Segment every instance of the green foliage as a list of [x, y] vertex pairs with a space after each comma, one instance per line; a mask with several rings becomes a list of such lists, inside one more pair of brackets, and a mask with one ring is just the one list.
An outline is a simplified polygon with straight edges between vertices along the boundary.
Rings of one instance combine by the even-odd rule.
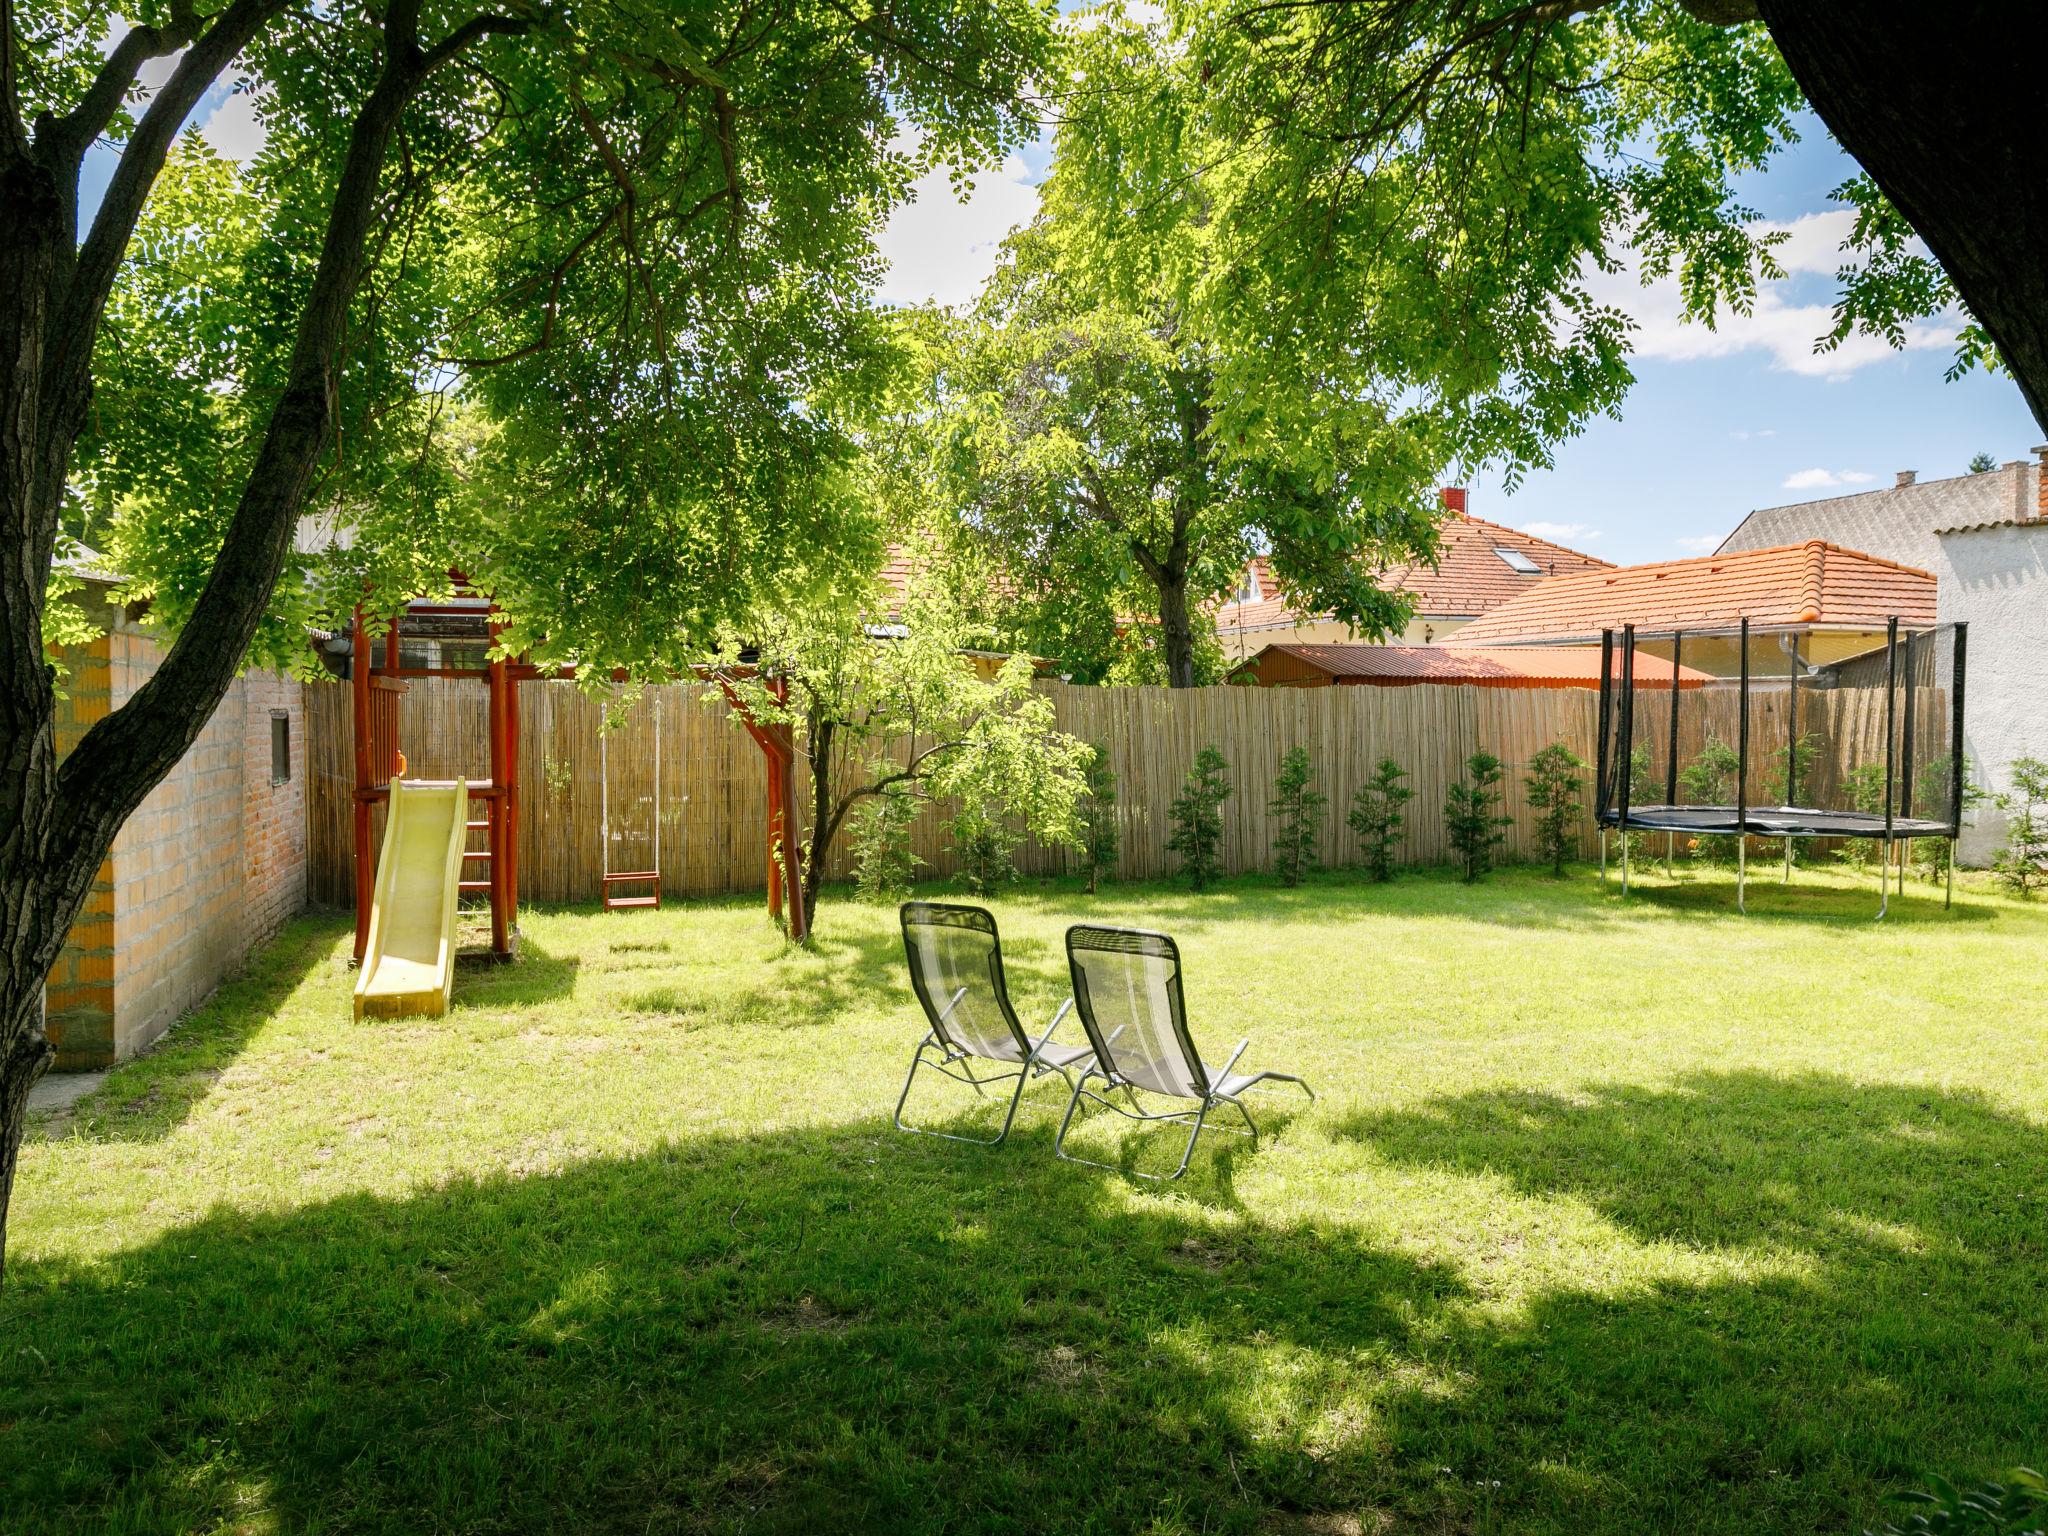
[[920, 804], [906, 785], [892, 784], [880, 792], [859, 816], [853, 832], [852, 852], [856, 890], [863, 900], [879, 902], [897, 899], [906, 894], [921, 862], [911, 848], [911, 832]]
[[1417, 792], [1403, 783], [1406, 773], [1392, 757], [1381, 757], [1373, 773], [1356, 791], [1346, 821], [1360, 841], [1363, 863], [1375, 881], [1385, 882], [1393, 878], [1394, 852], [1403, 832], [1404, 820], [1403, 807]]
[[1562, 742], [1555, 742], [1538, 751], [1530, 761], [1524, 783], [1531, 807], [1537, 811], [1536, 840], [1539, 859], [1551, 863], [1553, 874], [1562, 876], [1566, 861], [1576, 850], [1583, 811], [1584, 774], [1587, 765]]
[[2005, 845], [1994, 854], [1993, 869], [2009, 888], [2022, 897], [2030, 896], [2048, 876], [2048, 761], [2024, 755], [2007, 766], [2012, 788], [1995, 795], [1994, 802], [2007, 818]]
[[[1915, 777], [1915, 805], [1921, 807], [1947, 807], [1954, 789], [1951, 779], [1951, 755], [1944, 753], [1919, 767]], [[1913, 846], [1914, 860], [1923, 877], [1931, 883], [1940, 884], [1948, 879], [1955, 851], [1952, 839], [1918, 839]], [[1977, 779], [1974, 762], [1965, 754], [1961, 785], [1961, 819], [1967, 824], [1974, 824], [1976, 811], [1991, 799], [1989, 792]]]
[[1865, 1536], [2048, 1536], [2048, 1480], [2030, 1468], [2016, 1468], [2002, 1481], [1987, 1481], [1962, 1490], [1939, 1476], [1928, 1478], [1929, 1490], [1900, 1494], [1899, 1502], [1924, 1506], [1902, 1520], [1865, 1531]]
[[1095, 894], [1104, 875], [1113, 875], [1117, 865], [1120, 843], [1120, 827], [1116, 816], [1117, 780], [1105, 747], [1094, 745], [1085, 773], [1085, 789], [1079, 804], [1080, 828], [1079, 848], [1087, 875], [1089, 894]]
[[1032, 688], [1029, 661], [1014, 655], [991, 677], [983, 677], [963, 654], [968, 628], [950, 592], [914, 581], [901, 610], [900, 632], [875, 633], [890, 598], [877, 584], [860, 586], [803, 608], [756, 618], [748, 633], [755, 660], [740, 663], [741, 637], [727, 637], [720, 673], [757, 722], [788, 726], [815, 786], [806, 861], [806, 904], [814, 909], [818, 877], [839, 829], [860, 801], [897, 789], [919, 800], [947, 800], [994, 823], [1013, 816], [1045, 843], [1074, 843], [1088, 746], [1055, 729], [1051, 701]]
[[1327, 796], [1308, 787], [1312, 774], [1308, 753], [1303, 746], [1292, 747], [1284, 756], [1267, 809], [1279, 824], [1274, 843], [1275, 869], [1285, 887], [1297, 886], [1306, 873], [1320, 866], [1320, 843], [1323, 813], [1328, 802]]
[[1819, 735], [1811, 731], [1802, 733], [1791, 747], [1774, 749], [1766, 759], [1768, 767], [1763, 780], [1765, 796], [1780, 805], [1792, 805], [1795, 795], [1805, 793], [1820, 744]]
[[[1884, 808], [1885, 768], [1881, 762], [1872, 761], [1859, 764], [1844, 776], [1844, 787], [1855, 810], [1865, 813], [1881, 813]], [[1859, 869], [1866, 868], [1881, 856], [1882, 848], [1880, 840], [1869, 838], [1849, 838], [1844, 841], [1843, 855]]]
[[1500, 813], [1503, 768], [1498, 758], [1481, 750], [1466, 759], [1464, 776], [1448, 788], [1445, 813], [1447, 832], [1466, 882], [1478, 881], [1495, 862], [1496, 850], [1503, 846], [1512, 819]]
[[981, 802], [962, 805], [948, 823], [957, 862], [955, 882], [971, 893], [985, 897], [1018, 877], [1013, 855], [1022, 837], [1004, 818], [999, 806]]
[[[368, 586], [379, 604], [444, 589], [455, 565], [497, 596], [513, 646], [606, 672], [670, 675], [755, 612], [802, 603], [874, 555], [879, 539], [856, 432], [901, 369], [894, 321], [874, 304], [875, 236], [926, 169], [992, 167], [1035, 126], [1024, 100], [1058, 69], [1051, 14], [1030, 0], [905, 0], [881, 21], [863, 11], [619, 2], [508, 9], [545, 20], [519, 35], [489, 35], [432, 76], [404, 114], [333, 382], [333, 441], [306, 491], [303, 547], [292, 554], [251, 653], [261, 662], [306, 664], [305, 626], [342, 621]], [[171, 634], [191, 613], [244, 491], [291, 355], [350, 136], [385, 53], [380, 6], [343, 25], [323, 8], [277, 7], [232, 70], [265, 125], [264, 148], [239, 166], [185, 134], [152, 189], [95, 341], [92, 414], [66, 489], [65, 529], [108, 556]], [[30, 99], [72, 106], [113, 17], [81, 7], [15, 38]], [[436, 45], [464, 18], [428, 8], [421, 45]], [[161, 22], [193, 11], [147, 3], [131, 19]], [[108, 129], [116, 144], [130, 131], [132, 105]]]
[[[1687, 803], [1698, 805], [1733, 805], [1737, 802], [1738, 777], [1741, 766], [1737, 750], [1719, 737], [1709, 734], [1699, 754], [1680, 770], [1679, 781]], [[1728, 864], [1736, 861], [1737, 840], [1733, 835], [1709, 834], [1694, 838], [1690, 852], [1692, 858], [1706, 864]]]
[[1181, 790], [1170, 805], [1169, 816], [1172, 828], [1167, 847], [1180, 856], [1181, 872], [1196, 891], [1202, 890], [1221, 873], [1219, 855], [1222, 830], [1220, 807], [1233, 791], [1227, 779], [1227, 763], [1219, 749], [1212, 744], [1205, 746], [1198, 752]]
[[1997, 461], [1992, 454], [1980, 451], [1972, 456], [1967, 465], [1967, 472], [1973, 475], [1989, 472], [1997, 468]]

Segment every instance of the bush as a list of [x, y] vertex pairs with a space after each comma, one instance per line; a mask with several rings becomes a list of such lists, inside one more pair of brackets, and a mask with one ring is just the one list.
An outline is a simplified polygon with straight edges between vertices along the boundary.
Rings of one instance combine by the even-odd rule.
[[1940, 1477], [1929, 1477], [1930, 1491], [1914, 1491], [1900, 1496], [1900, 1502], [1922, 1505], [1925, 1509], [1897, 1522], [1866, 1531], [1864, 1536], [2041, 1536], [2048, 1531], [2048, 1480], [2030, 1469], [2018, 1468], [2009, 1473], [2005, 1482], [1986, 1482], [1962, 1491]]
[[1220, 874], [1219, 850], [1222, 832], [1220, 807], [1233, 791], [1227, 780], [1227, 761], [1213, 743], [1202, 748], [1168, 812], [1173, 829], [1167, 847], [1180, 856], [1182, 873], [1188, 876], [1193, 889], [1201, 891]]
[[1016, 831], [1005, 823], [993, 807], [977, 802], [964, 805], [953, 816], [950, 826], [957, 863], [955, 881], [971, 893], [984, 896], [1018, 877], [1012, 856], [1020, 838]]
[[1267, 810], [1279, 821], [1279, 830], [1274, 842], [1275, 869], [1286, 887], [1298, 886], [1307, 871], [1320, 867], [1319, 849], [1323, 811], [1328, 797], [1307, 787], [1312, 773], [1307, 749], [1297, 746], [1286, 752]]
[[1081, 819], [1081, 856], [1088, 878], [1088, 892], [1095, 893], [1103, 876], [1114, 872], [1118, 859], [1120, 835], [1114, 809], [1117, 789], [1116, 775], [1109, 765], [1106, 748], [1095, 745], [1086, 771], [1084, 794], [1077, 808]]
[[910, 847], [910, 830], [918, 809], [917, 799], [904, 785], [892, 785], [877, 794], [856, 826], [851, 844], [857, 894], [862, 900], [881, 901], [896, 899], [907, 894], [919, 862]]
[[[1680, 773], [1679, 780], [1686, 803], [1694, 805], [1733, 805], [1736, 801], [1740, 759], [1735, 749], [1716, 736], [1709, 735], [1700, 752]], [[1733, 835], [1718, 834], [1698, 837], [1691, 844], [1691, 856], [1705, 864], [1734, 863], [1737, 839]]]
[[[1921, 766], [1916, 776], [1916, 807], [1945, 806], [1952, 790], [1949, 754], [1945, 753]], [[1941, 884], [1947, 879], [1954, 852], [1953, 840], [1943, 838], [1922, 838], [1913, 843], [1915, 865], [1930, 884]], [[1976, 780], [1973, 762], [1966, 754], [1963, 760], [1961, 807], [1964, 817], [1974, 823], [1974, 813], [1991, 796]]]
[[1524, 782], [1530, 804], [1537, 812], [1536, 843], [1540, 860], [1551, 863], [1554, 875], [1563, 876], [1566, 859], [1574, 852], [1583, 811], [1581, 801], [1586, 763], [1561, 742], [1554, 742], [1534, 755]]
[[2025, 898], [2048, 877], [2048, 803], [2048, 762], [2030, 756], [2016, 759], [2008, 766], [2013, 788], [1996, 796], [1995, 803], [2008, 817], [2006, 844], [1994, 856], [1993, 869], [2012, 891]]
[[1360, 839], [1363, 862], [1374, 880], [1383, 882], [1392, 879], [1394, 849], [1400, 839], [1404, 824], [1403, 806], [1417, 793], [1401, 782], [1407, 774], [1390, 756], [1381, 758], [1373, 775], [1356, 792], [1346, 821]]
[[1464, 778], [1450, 786], [1446, 808], [1446, 823], [1452, 848], [1458, 854], [1466, 882], [1477, 882], [1495, 862], [1494, 851], [1505, 843], [1505, 831], [1512, 819], [1499, 813], [1502, 764], [1492, 754], [1482, 751], [1467, 758]]
[[[1852, 770], [1844, 777], [1844, 786], [1856, 811], [1868, 814], [1880, 814], [1884, 809], [1885, 766], [1878, 762], [1865, 762]], [[1857, 868], [1862, 869], [1882, 856], [1878, 839], [1858, 837], [1846, 839], [1842, 852]]]

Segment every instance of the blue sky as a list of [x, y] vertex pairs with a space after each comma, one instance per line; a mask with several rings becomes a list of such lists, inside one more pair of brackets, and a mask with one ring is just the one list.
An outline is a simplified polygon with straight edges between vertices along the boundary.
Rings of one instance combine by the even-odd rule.
[[[1944, 327], [1926, 326], [1903, 353], [1870, 341], [1851, 342], [1827, 360], [1811, 354], [1834, 293], [1835, 250], [1848, 218], [1828, 196], [1855, 168], [1811, 117], [1800, 141], [1740, 188], [1745, 203], [1793, 233], [1781, 257], [1794, 271], [1765, 292], [1753, 318], [1728, 317], [1714, 334], [1678, 322], [1671, 285], [1650, 289], [1623, 277], [1601, 291], [1639, 320], [1634, 384], [1618, 419], [1602, 419], [1557, 449], [1555, 468], [1533, 474], [1510, 496], [1495, 473], [1472, 476], [1472, 511], [1625, 564], [1709, 551], [1751, 509], [1889, 484], [1900, 469], [1930, 479], [1963, 473], [1972, 454], [1987, 451], [2000, 462], [2027, 456], [2043, 436], [2011, 381], [1978, 373], [1952, 384], [1942, 378], [1952, 353]], [[1003, 235], [1032, 216], [1051, 154], [1044, 143], [1028, 146], [956, 203], [942, 172], [925, 178], [916, 201], [897, 212], [881, 244], [891, 264], [881, 295], [891, 302], [965, 302], [987, 278]], [[262, 139], [246, 99], [219, 87], [204, 100], [192, 119], [222, 153], [251, 155]], [[95, 206], [113, 157], [102, 151], [88, 167], [81, 204]]]

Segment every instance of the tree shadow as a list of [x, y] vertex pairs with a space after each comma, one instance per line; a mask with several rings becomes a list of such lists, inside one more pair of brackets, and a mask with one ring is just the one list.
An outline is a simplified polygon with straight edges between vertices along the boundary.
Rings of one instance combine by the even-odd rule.
[[166, 1138], [182, 1124], [253, 1037], [285, 1008], [296, 993], [331, 963], [337, 925], [330, 916], [293, 919], [273, 940], [262, 946], [200, 1006], [178, 1020], [148, 1051], [118, 1067], [98, 1089], [42, 1123], [48, 1139], [77, 1138], [97, 1142], [154, 1142]]
[[897, 1136], [872, 1122], [842, 1129], [671, 1144], [642, 1159], [586, 1162], [555, 1177], [466, 1181], [395, 1200], [358, 1195], [279, 1214], [225, 1210], [96, 1264], [18, 1261], [0, 1298], [0, 1474], [12, 1506], [51, 1526], [176, 1529], [228, 1520], [293, 1528], [500, 1530], [1117, 1530], [1186, 1508], [1223, 1512], [1242, 1530], [1261, 1512], [1346, 1507], [1366, 1497], [1348, 1427], [1329, 1423], [1278, 1448], [1261, 1444], [1259, 1389], [1277, 1371], [1325, 1380], [1418, 1351], [1417, 1322], [1463, 1292], [1454, 1275], [1334, 1233], [1221, 1217], [1196, 1201], [1161, 1200], [1130, 1209], [1108, 1195], [1116, 1181], [1051, 1159], [1045, 1128], [987, 1150]]
[[[1336, 1130], [1396, 1164], [1503, 1182], [1521, 1197], [1588, 1208], [1653, 1251], [1719, 1260], [1730, 1279], [1650, 1282], [1644, 1295], [1550, 1292], [1511, 1335], [1534, 1362], [1567, 1358], [1581, 1363], [1569, 1391], [1626, 1406], [1648, 1435], [1685, 1435], [1665, 1504], [1644, 1525], [1659, 1529], [1697, 1520], [1686, 1493], [1722, 1498], [1729, 1482], [1759, 1484], [1770, 1506], [1780, 1483], [1840, 1484], [1815, 1506], [1837, 1530], [1873, 1513], [1858, 1502], [1933, 1470], [1962, 1473], [2039, 1460], [2044, 1438], [2040, 1383], [2048, 1380], [2048, 1206], [2038, 1188], [2048, 1130], [1974, 1092], [1855, 1081], [1829, 1074], [1692, 1073], [1663, 1088], [1613, 1084], [1578, 1094], [1479, 1092], [1402, 1113], [1351, 1117]], [[1843, 1460], [1842, 1426], [1854, 1425], [1854, 1459]]]
[[[1483, 1233], [1370, 1237], [1322, 1203], [1312, 1219], [1265, 1216], [1237, 1200], [1232, 1148], [1199, 1156], [1187, 1184], [1162, 1193], [1050, 1158], [1051, 1122], [1033, 1120], [992, 1150], [893, 1134], [884, 1122], [675, 1142], [633, 1159], [587, 1161], [547, 1177], [460, 1180], [395, 1199], [359, 1194], [283, 1212], [226, 1209], [100, 1261], [18, 1260], [0, 1297], [0, 1485], [35, 1527], [618, 1530], [1722, 1532], [1852, 1530], [1921, 1470], [1976, 1471], [2039, 1455], [2039, 1381], [2048, 1378], [2040, 1128], [1966, 1093], [1737, 1072], [1581, 1096], [1483, 1093], [1337, 1127], [1418, 1184], [1425, 1176], [1496, 1181], [1518, 1201]], [[1442, 1257], [1445, 1241], [1544, 1242], [1543, 1217], [1586, 1208], [1652, 1253], [1713, 1256], [1712, 1274], [1613, 1278], [1567, 1263], [1515, 1300], [1490, 1293], [1483, 1264]]]

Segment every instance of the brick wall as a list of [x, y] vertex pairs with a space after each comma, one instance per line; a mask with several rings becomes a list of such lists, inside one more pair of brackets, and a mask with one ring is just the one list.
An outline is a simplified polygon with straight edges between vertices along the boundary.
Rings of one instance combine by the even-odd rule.
[[[238, 680], [190, 749], [121, 830], [102, 880], [50, 980], [49, 1010], [61, 1068], [85, 1069], [128, 1057], [152, 1042], [304, 904], [307, 879], [302, 690], [296, 682], [254, 672]], [[99, 711], [120, 706], [154, 672], [163, 654], [154, 637], [118, 616], [105, 640], [94, 644], [105, 656]], [[288, 731], [290, 770], [283, 782], [273, 782], [272, 720], [281, 714]], [[71, 739], [88, 724], [93, 698], [73, 688]]]

